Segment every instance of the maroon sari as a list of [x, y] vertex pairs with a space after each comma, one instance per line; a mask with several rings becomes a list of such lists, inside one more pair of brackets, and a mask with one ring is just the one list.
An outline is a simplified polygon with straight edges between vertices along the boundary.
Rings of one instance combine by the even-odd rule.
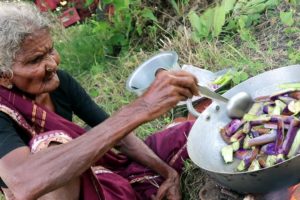
[[[89, 200], [96, 200], [100, 199], [105, 200], [128, 200], [141, 199], [145, 200], [150, 199], [151, 195], [155, 195], [159, 186], [163, 182], [163, 178], [153, 171], [135, 162], [128, 159], [125, 155], [116, 153], [109, 151], [93, 166], [81, 176], [81, 184], [80, 199]], [[39, 105], [19, 92], [10, 90], [0, 87], [0, 110], [10, 116], [25, 131], [19, 134], [27, 134], [31, 139], [29, 144], [32, 154], [47, 147], [52, 142], [66, 143], [85, 133], [84, 129]], [[186, 148], [186, 139], [193, 122], [185, 122], [152, 135], [146, 139], [145, 143], [163, 160], [179, 172], [181, 173], [183, 166], [183, 162], [188, 156]]]

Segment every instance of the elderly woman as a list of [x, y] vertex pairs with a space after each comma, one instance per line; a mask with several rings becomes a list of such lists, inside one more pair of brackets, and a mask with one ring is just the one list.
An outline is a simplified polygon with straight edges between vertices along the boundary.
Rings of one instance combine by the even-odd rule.
[[[110, 117], [99, 107], [95, 104], [80, 85], [67, 73], [57, 68], [60, 62], [59, 55], [54, 48], [50, 33], [50, 25], [48, 20], [40, 14], [33, 5], [25, 3], [0, 3], [0, 126], [0, 167], [1, 187], [7, 199], [20, 199], [24, 200], [37, 199], [70, 200], [81, 199], [90, 200], [101, 199], [110, 200], [159, 199], [166, 198], [170, 200], [180, 199], [179, 182], [179, 174], [182, 167], [182, 162], [187, 156], [185, 145], [187, 135], [191, 127], [192, 123], [185, 123], [150, 136], [144, 143], [130, 132], [140, 125], [158, 117], [173, 107], [180, 101], [198, 94], [195, 77], [185, 72], [160, 72], [151, 86], [142, 96]], [[93, 128], [88, 132], [71, 122], [73, 113], [77, 115]], [[111, 151], [112, 147], [118, 147], [122, 154]]]

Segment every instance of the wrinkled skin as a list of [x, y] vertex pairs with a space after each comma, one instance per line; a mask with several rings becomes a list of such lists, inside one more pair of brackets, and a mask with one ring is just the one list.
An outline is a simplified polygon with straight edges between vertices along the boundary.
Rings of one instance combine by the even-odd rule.
[[58, 66], [60, 62], [60, 58], [53, 46], [53, 42], [50, 35], [49, 31], [46, 29], [42, 29], [26, 37], [22, 44], [21, 50], [17, 52], [15, 61], [12, 66], [13, 73], [13, 77], [12, 82], [14, 86], [23, 91], [29, 94], [36, 95], [53, 91], [59, 86], [59, 81], [58, 77], [56, 73]]
[[156, 79], [147, 91], [142, 95], [141, 99], [143, 99], [151, 112], [151, 118], [154, 119], [158, 117], [163, 113], [168, 111], [175, 106], [180, 101], [182, 101], [192, 97], [194, 95], [198, 95], [197, 80], [194, 76], [187, 72], [183, 71], [167, 71], [163, 70], [158, 73]]

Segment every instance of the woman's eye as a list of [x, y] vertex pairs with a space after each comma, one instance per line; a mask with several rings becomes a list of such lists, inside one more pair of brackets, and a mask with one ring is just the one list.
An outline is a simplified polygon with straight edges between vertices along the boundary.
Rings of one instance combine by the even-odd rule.
[[43, 59], [43, 56], [39, 56], [30, 61], [30, 63], [35, 64], [39, 62]]
[[50, 51], [51, 56], [52, 55], [56, 53], [56, 49], [52, 48]]

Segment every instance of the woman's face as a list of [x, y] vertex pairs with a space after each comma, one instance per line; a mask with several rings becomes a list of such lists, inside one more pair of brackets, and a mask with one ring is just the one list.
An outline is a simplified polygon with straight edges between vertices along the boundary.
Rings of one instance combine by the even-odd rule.
[[21, 49], [17, 53], [14, 62], [12, 66], [13, 76], [12, 82], [14, 86], [25, 92], [29, 94], [38, 95], [44, 93], [50, 92], [56, 89], [59, 85], [59, 79], [56, 73], [60, 60], [59, 55], [53, 47], [53, 42], [50, 35], [49, 31], [46, 29], [42, 29], [26, 37], [21, 46]]

